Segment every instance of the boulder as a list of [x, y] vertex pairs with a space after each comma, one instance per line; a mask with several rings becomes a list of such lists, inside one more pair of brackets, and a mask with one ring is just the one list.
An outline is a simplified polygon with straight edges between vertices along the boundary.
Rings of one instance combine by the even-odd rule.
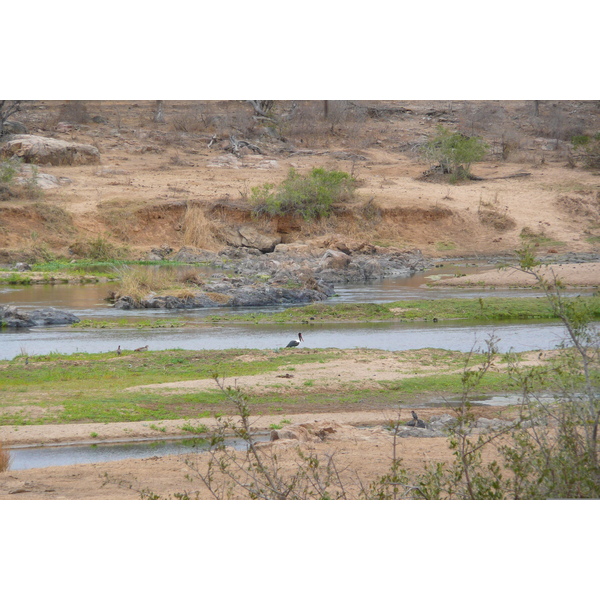
[[16, 182], [20, 184], [27, 184], [31, 182], [40, 189], [52, 189], [72, 182], [68, 177], [57, 177], [53, 175], [45, 173], [40, 173], [36, 171], [36, 168], [31, 165], [23, 165], [21, 172], [21, 176], [16, 178]]
[[81, 320], [71, 313], [53, 308], [36, 309], [30, 312], [23, 311], [17, 308], [10, 306], [0, 306], [0, 327], [27, 328], [37, 326], [70, 324], [79, 322]]
[[271, 253], [281, 241], [281, 237], [277, 235], [261, 233], [253, 227], [244, 225], [235, 230], [227, 232], [225, 235], [227, 243], [235, 247], [243, 247], [256, 249], [263, 253]]
[[0, 146], [0, 158], [8, 158], [15, 156], [22, 158], [25, 162], [38, 164], [67, 165], [96, 164], [100, 162], [100, 154], [97, 148], [91, 145], [72, 142], [32, 135], [17, 135], [10, 138]]
[[31, 265], [27, 263], [23, 262], [18, 262], [14, 265], [13, 269], [20, 272], [29, 271], [33, 270], [32, 269]]
[[325, 421], [326, 422], [320, 422], [297, 424], [289, 425], [279, 430], [272, 430], [270, 436], [270, 442], [288, 440], [294, 440], [300, 442], [321, 442], [330, 437], [342, 428], [338, 423]]
[[5, 135], [12, 134], [27, 134], [28, 130], [26, 126], [22, 123], [17, 121], [11, 121], [9, 120], [4, 122], [3, 129]]
[[320, 265], [322, 269], [342, 270], [347, 268], [350, 263], [351, 259], [347, 254], [339, 250], [328, 249], [323, 255]]

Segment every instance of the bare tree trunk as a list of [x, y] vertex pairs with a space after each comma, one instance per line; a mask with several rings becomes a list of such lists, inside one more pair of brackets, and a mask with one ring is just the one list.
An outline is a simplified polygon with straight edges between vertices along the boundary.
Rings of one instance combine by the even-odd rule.
[[154, 116], [154, 122], [157, 123], [163, 123], [165, 122], [164, 113], [164, 101], [162, 100], [157, 100], [156, 102], [156, 106]]

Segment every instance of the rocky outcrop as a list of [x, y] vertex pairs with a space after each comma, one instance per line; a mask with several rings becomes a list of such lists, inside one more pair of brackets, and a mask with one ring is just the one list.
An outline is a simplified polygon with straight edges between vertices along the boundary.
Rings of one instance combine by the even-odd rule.
[[[139, 301], [127, 296], [118, 298], [114, 306], [119, 309], [146, 308], [171, 308], [176, 309], [244, 306], [248, 307], [290, 304], [302, 304], [326, 300], [334, 294], [334, 284], [345, 282], [363, 282], [395, 276], [407, 276], [428, 266], [420, 251], [403, 251], [383, 249], [367, 244], [350, 245], [338, 240], [329, 248], [317, 247], [313, 244], [276, 244], [273, 251], [265, 252], [265, 248], [273, 246], [274, 239], [261, 240], [261, 235], [249, 227], [240, 227], [236, 232], [248, 243], [260, 247], [232, 246], [217, 253], [183, 247], [178, 253], [168, 253], [169, 258], [177, 262], [198, 263], [215, 268], [223, 268], [234, 276], [215, 276], [210, 282], [202, 284], [196, 292], [185, 297], [154, 295]], [[162, 257], [157, 249], [153, 249], [152, 257]]]
[[0, 327], [23, 328], [28, 328], [38, 326], [59, 325], [76, 323], [81, 320], [71, 313], [52, 308], [37, 309], [32, 311], [27, 312], [11, 306], [0, 306]]
[[240, 247], [232, 247], [217, 253], [182, 248], [172, 259], [184, 262], [200, 262], [218, 268], [233, 269], [235, 273], [244, 276], [258, 276], [267, 278], [273, 282], [284, 281], [293, 282], [306, 280], [309, 276], [320, 283], [331, 285], [337, 283], [374, 281], [390, 277], [407, 276], [417, 271], [424, 270], [429, 264], [419, 250], [405, 251], [386, 249], [364, 244], [353, 247], [344, 245], [333, 248], [319, 248], [311, 244], [278, 244], [272, 252], [266, 254], [257, 249]]
[[28, 163], [58, 165], [71, 165], [96, 164], [100, 162], [100, 153], [95, 146], [32, 135], [15, 135], [4, 142], [0, 148], [0, 158], [7, 158], [18, 156]]
[[226, 232], [225, 237], [228, 244], [235, 247], [240, 247], [256, 249], [263, 253], [273, 252], [274, 248], [281, 242], [281, 236], [272, 234], [261, 233], [253, 227], [245, 225], [233, 231]]
[[330, 288], [325, 288], [310, 289], [306, 288], [298, 289], [293, 289], [272, 285], [246, 284], [239, 282], [225, 282], [204, 285], [201, 290], [193, 296], [182, 298], [168, 295], [164, 296], [156, 295], [137, 301], [129, 296], [122, 296], [115, 302], [114, 307], [118, 309], [150, 308], [169, 309], [180, 309], [226, 307], [256, 307], [278, 305], [308, 304], [313, 302], [326, 300], [334, 291]]

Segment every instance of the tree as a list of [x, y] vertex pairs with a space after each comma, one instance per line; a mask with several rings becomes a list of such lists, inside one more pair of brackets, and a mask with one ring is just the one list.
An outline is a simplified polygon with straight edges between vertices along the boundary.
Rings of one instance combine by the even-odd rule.
[[456, 179], [466, 179], [471, 178], [470, 168], [472, 163], [483, 159], [487, 151], [488, 147], [481, 138], [466, 136], [458, 132], [452, 132], [440, 125], [438, 129], [438, 135], [432, 139], [424, 146], [423, 153], [426, 158], [440, 169], [442, 173], [449, 174]]
[[21, 110], [24, 101], [20, 100], [0, 100], [0, 137], [4, 136], [4, 126], [6, 122], [12, 115]]

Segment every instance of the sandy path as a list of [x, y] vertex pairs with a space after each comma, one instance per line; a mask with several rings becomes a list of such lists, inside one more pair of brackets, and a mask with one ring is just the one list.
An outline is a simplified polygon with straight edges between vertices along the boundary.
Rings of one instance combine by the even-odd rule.
[[[480, 274], [461, 277], [443, 277], [430, 283], [431, 286], [448, 287], [446, 286], [457, 287], [473, 286], [480, 287], [530, 287], [536, 285], [536, 280], [534, 276], [520, 271], [513, 267], [500, 270], [491, 270]], [[561, 264], [543, 265], [538, 268], [537, 272], [549, 282], [553, 282], [555, 278], [561, 281], [565, 286], [582, 287], [600, 287], [600, 262], [577, 264]]]

